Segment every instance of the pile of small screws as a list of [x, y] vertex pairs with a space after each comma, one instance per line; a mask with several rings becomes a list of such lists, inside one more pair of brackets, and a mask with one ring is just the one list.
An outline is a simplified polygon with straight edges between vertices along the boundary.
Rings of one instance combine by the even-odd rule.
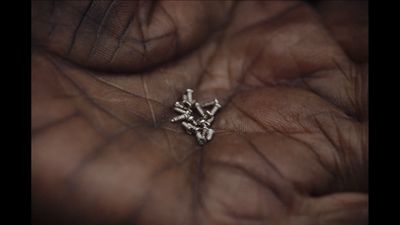
[[211, 127], [212, 122], [214, 121], [214, 117], [216, 113], [221, 107], [217, 99], [214, 99], [213, 101], [202, 104], [193, 99], [193, 89], [187, 89], [185, 94], [182, 97], [182, 102], [175, 102], [174, 109], [179, 115], [171, 119], [171, 122], [175, 122], [182, 121], [181, 123], [184, 128], [188, 134], [195, 136], [199, 144], [203, 145], [211, 140], [215, 131]]

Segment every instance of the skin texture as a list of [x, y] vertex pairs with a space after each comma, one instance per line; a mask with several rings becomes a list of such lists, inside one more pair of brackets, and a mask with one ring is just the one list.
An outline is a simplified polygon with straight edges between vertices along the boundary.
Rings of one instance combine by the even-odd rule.
[[[244, 224], [355, 225], [368, 223], [368, 37], [367, 2], [349, 1], [304, 2], [290, 1], [199, 2], [69, 1], [64, 2], [32, 1], [32, 212], [34, 224], [124, 224], [147, 225], [234, 225]], [[199, 146], [194, 137], [186, 134], [179, 123], [168, 122], [175, 114], [171, 108], [187, 88], [193, 88], [195, 98], [202, 102], [218, 97], [223, 106], [212, 125], [216, 132], [212, 141], [204, 146]]]

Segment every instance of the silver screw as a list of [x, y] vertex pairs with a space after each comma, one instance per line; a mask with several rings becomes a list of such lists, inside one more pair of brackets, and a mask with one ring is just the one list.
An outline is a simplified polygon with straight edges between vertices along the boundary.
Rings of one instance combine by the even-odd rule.
[[186, 109], [186, 107], [179, 102], [175, 102], [175, 107], [182, 108], [182, 109]]
[[204, 127], [209, 127], [211, 125], [207, 120], [201, 119], [198, 123], [202, 125]]
[[190, 113], [190, 111], [189, 110], [185, 110], [181, 108], [175, 107], [174, 106], [174, 110], [179, 113], [186, 114]]
[[210, 116], [214, 116], [216, 112], [217, 112], [220, 107], [221, 109], [221, 105], [217, 102], [216, 101], [212, 109], [210, 110], [212, 111], [207, 111], [207, 114]]
[[219, 103], [217, 99], [213, 99], [215, 100], [208, 102], [201, 105], [202, 107], [206, 107], [217, 104], [218, 103]]
[[208, 130], [208, 128], [207, 127], [203, 127], [202, 132], [202, 136], [205, 137], [206, 137]]
[[214, 130], [210, 128], [211, 129], [207, 129], [207, 133], [206, 138], [209, 142], [212, 138], [214, 136], [212, 135], [216, 132]]
[[185, 127], [186, 131], [188, 134], [192, 134], [193, 131], [197, 131], [199, 128], [196, 127], [189, 123], [183, 121], [181, 124]]
[[188, 99], [187, 95], [185, 94], [182, 95], [182, 100], [185, 101], [189, 100]]
[[197, 126], [198, 124], [194, 119], [194, 117], [192, 116], [190, 116], [186, 119], [194, 125]]
[[205, 117], [205, 114], [202, 108], [198, 102], [196, 102], [195, 105], [195, 107], [199, 114], [203, 117]]
[[191, 108], [193, 103], [195, 102], [192, 98], [190, 102], [189, 99], [189, 98], [185, 93], [182, 97], [183, 101], [182, 99], [183, 107], [186, 108]]
[[211, 126], [211, 124], [214, 120], [214, 116], [211, 116], [210, 118], [205, 121], [208, 122]]
[[200, 131], [196, 131], [196, 137], [199, 144], [202, 145], [206, 143], [206, 139], [205, 138], [201, 133]]
[[175, 117], [171, 119], [171, 122], [175, 122], [187, 119], [189, 118], [189, 114], [182, 114], [180, 115]]
[[183, 101], [184, 105], [188, 108], [191, 108], [192, 107], [192, 103], [186, 100]]
[[[194, 91], [191, 89], [186, 89], [186, 93], [182, 95], [182, 102], [176, 101], [174, 107], [174, 111], [182, 114], [171, 119], [171, 122], [183, 121], [181, 123], [187, 133], [196, 136], [197, 141], [200, 145], [204, 145], [213, 138], [214, 130], [210, 128], [211, 124], [214, 120], [214, 116], [221, 106], [216, 98], [212, 101], [202, 104], [193, 99], [193, 95]], [[193, 110], [197, 111], [196, 115], [193, 115]], [[203, 109], [208, 106], [207, 110]]]
[[193, 101], [193, 97], [192, 96], [193, 90], [191, 89], [187, 89], [186, 92], [187, 99], [191, 104]]

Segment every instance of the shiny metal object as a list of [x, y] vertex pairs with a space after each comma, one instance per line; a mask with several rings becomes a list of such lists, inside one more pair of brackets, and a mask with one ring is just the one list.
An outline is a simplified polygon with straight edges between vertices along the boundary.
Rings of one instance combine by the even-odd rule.
[[174, 107], [174, 110], [179, 113], [186, 114], [190, 113], [189, 112], [188, 110], [185, 110], [179, 107]]
[[213, 135], [215, 132], [214, 130], [210, 128], [210, 129], [207, 130], [206, 139], [208, 141], [210, 141], [212, 139]]
[[200, 145], [204, 145], [205, 144], [207, 140], [206, 139], [202, 134], [200, 131], [196, 131], [196, 138], [198, 142]]
[[[182, 101], [175, 102], [174, 107], [174, 111], [180, 114], [171, 119], [171, 122], [175, 122], [182, 121], [181, 124], [187, 133], [196, 137], [198, 144], [203, 145], [212, 140], [215, 132], [211, 127], [211, 125], [215, 118], [215, 116], [219, 109], [222, 107], [219, 103], [217, 99], [215, 99], [212, 101], [202, 104], [196, 101], [193, 97], [194, 90], [190, 89], [186, 89], [186, 93], [182, 95]], [[206, 106], [209, 110], [205, 110]], [[195, 110], [198, 113], [194, 113]]]
[[198, 113], [203, 117], [205, 117], [205, 115], [204, 111], [201, 106], [200, 103], [196, 102], [195, 105], [195, 107]]
[[195, 126], [190, 123], [184, 121], [180, 124], [182, 124], [186, 130], [187, 133], [190, 134], [199, 130], [199, 128]]
[[211, 125], [214, 120], [214, 118], [216, 117], [212, 116], [206, 120], [210, 125]]
[[187, 99], [191, 104], [193, 101], [193, 95], [192, 97], [193, 90], [191, 89], [187, 89], [186, 92]]
[[171, 122], [175, 122], [187, 119], [189, 116], [188, 114], [182, 114], [180, 115], [175, 117], [171, 119]]
[[210, 116], [214, 116], [217, 111], [222, 107], [218, 102], [216, 102], [211, 110], [212, 111], [207, 111], [207, 114]]
[[175, 107], [183, 109], [186, 109], [186, 107], [179, 102], [175, 102]]
[[206, 107], [216, 105], [214, 104], [219, 103], [217, 99], [213, 99], [215, 100], [208, 102], [201, 105], [202, 107]]

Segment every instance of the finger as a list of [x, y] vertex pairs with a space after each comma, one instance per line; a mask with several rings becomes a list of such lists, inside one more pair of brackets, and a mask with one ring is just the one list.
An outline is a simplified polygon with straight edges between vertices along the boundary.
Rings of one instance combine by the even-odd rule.
[[320, 1], [316, 6], [318, 11], [322, 18], [325, 25], [330, 31], [338, 42], [343, 48], [351, 59], [358, 62], [364, 62], [368, 61], [368, 1], [352, 1], [348, 2], [340, 1]]
[[34, 44], [66, 58], [80, 65], [88, 66], [93, 69], [117, 72], [132, 72], [143, 69], [168, 60], [179, 54], [186, 52], [198, 46], [207, 39], [210, 33], [224, 24], [228, 13], [232, 6], [231, 2], [196, 2], [150, 1], [146, 2], [136, 1], [85, 1], [75, 2], [71, 1], [61, 2], [56, 1], [40, 2], [33, 2], [32, 25]]
[[272, 87], [287, 86], [303, 88], [334, 104], [349, 115], [358, 119], [363, 119], [367, 116], [366, 103], [366, 94], [368, 90], [367, 80], [368, 72], [365, 65], [359, 66], [350, 61], [341, 47], [322, 24], [318, 15], [312, 7], [303, 3], [289, 5], [277, 15], [252, 23], [248, 23], [239, 30], [222, 37], [223, 41], [217, 49], [212, 61], [207, 67], [199, 87], [202, 92], [229, 97], [247, 86]]

